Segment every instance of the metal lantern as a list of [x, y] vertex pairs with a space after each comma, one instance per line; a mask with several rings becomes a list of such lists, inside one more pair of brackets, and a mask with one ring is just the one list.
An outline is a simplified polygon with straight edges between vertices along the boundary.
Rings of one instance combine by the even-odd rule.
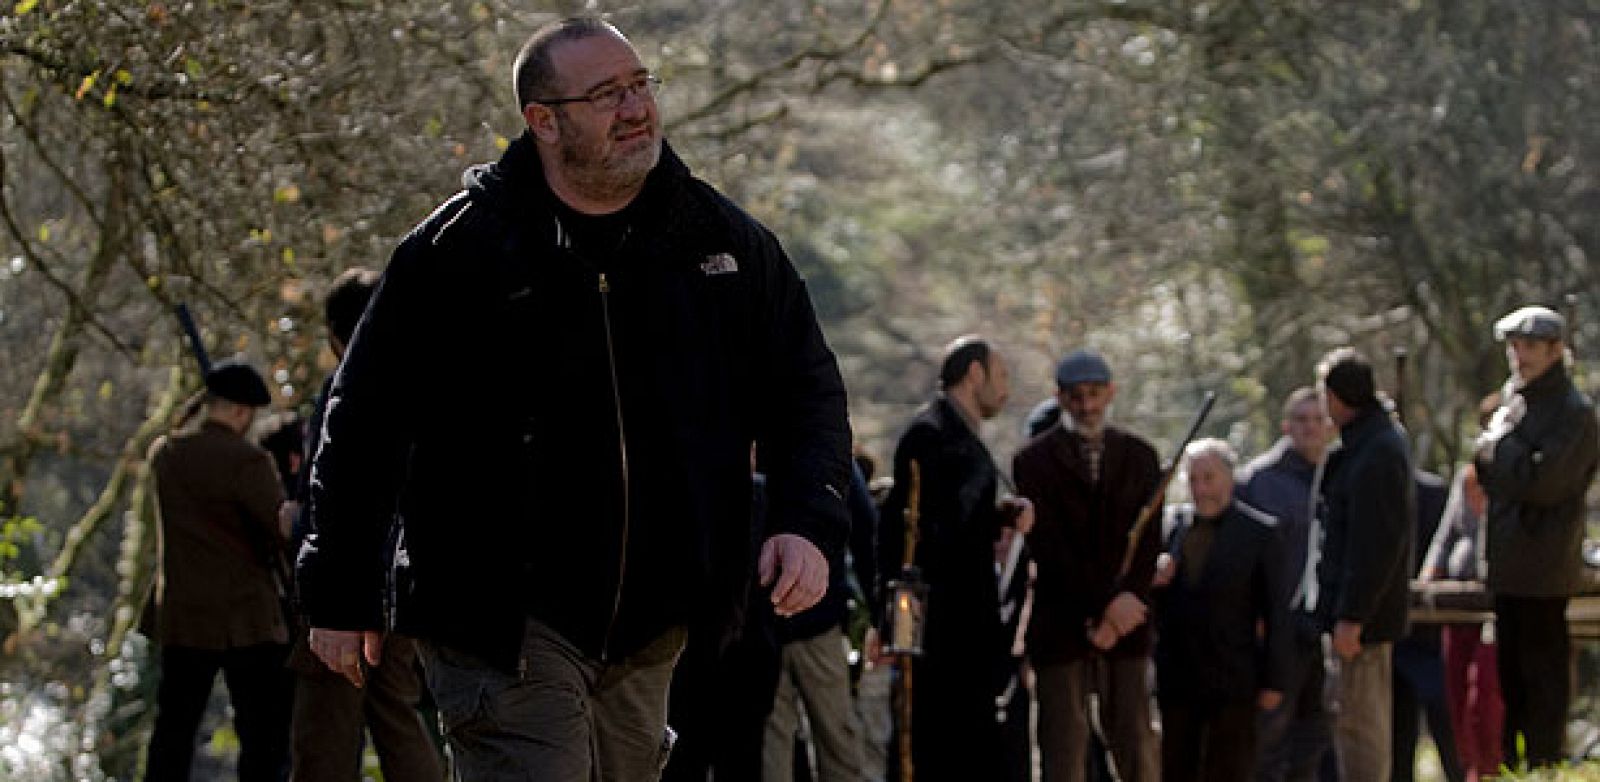
[[915, 566], [903, 568], [900, 578], [889, 582], [886, 590], [888, 602], [885, 613], [887, 625], [886, 640], [883, 650], [885, 654], [919, 656], [923, 653], [923, 641], [928, 593], [928, 586], [921, 578], [919, 570]]

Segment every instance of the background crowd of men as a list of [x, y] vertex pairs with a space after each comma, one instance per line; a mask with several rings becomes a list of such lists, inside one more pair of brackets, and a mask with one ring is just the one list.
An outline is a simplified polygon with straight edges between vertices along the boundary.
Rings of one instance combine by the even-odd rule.
[[[937, 396], [906, 425], [875, 501], [867, 462], [851, 466], [843, 382], [798, 275], [770, 233], [690, 172], [662, 140], [653, 77], [620, 31], [602, 20], [576, 17], [539, 30], [516, 57], [514, 88], [528, 130], [404, 240], [383, 275], [357, 268], [340, 277], [326, 298], [330, 345], [342, 365], [320, 394], [305, 438], [293, 424], [259, 447], [248, 436], [271, 395], [259, 372], [234, 360], [212, 367], [197, 419], [156, 442], [150, 454], [161, 510], [161, 571], [149, 630], [161, 648], [161, 681], [146, 778], [187, 780], [203, 712], [219, 670], [232, 698], [242, 780], [356, 780], [367, 733], [388, 779], [547, 780], [786, 780], [1011, 779], [1068, 780], [1408, 779], [1410, 754], [1393, 742], [1396, 702], [1439, 704], [1434, 733], [1453, 781], [1491, 774], [1504, 762], [1558, 763], [1571, 690], [1565, 606], [1579, 588], [1586, 494], [1598, 460], [1594, 408], [1568, 378], [1565, 321], [1545, 307], [1521, 308], [1495, 325], [1512, 370], [1451, 493], [1420, 475], [1369, 361], [1350, 347], [1332, 351], [1283, 406], [1283, 440], [1244, 466], [1226, 441], [1201, 438], [1182, 451], [1190, 503], [1150, 523], [1172, 475], [1152, 443], [1112, 421], [1119, 384], [1103, 355], [1076, 349], [1055, 368], [1056, 395], [1029, 417], [1030, 438], [1003, 470], [980, 436], [1011, 395], [1003, 350], [971, 335], [945, 348]], [[1419, 556], [1423, 579], [1487, 579], [1495, 622], [1445, 628], [1435, 672], [1448, 698], [1427, 694], [1428, 644], [1408, 637], [1408, 599]], [[902, 615], [883, 606], [888, 581], [911, 574], [920, 580], [918, 654], [901, 654]], [[410, 370], [423, 362], [447, 378], [482, 378], [460, 403]]]

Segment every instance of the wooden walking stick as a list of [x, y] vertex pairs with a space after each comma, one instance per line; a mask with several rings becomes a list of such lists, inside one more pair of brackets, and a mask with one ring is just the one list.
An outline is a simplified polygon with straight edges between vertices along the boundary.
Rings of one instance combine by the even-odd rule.
[[904, 542], [901, 576], [888, 584], [888, 644], [885, 651], [895, 657], [899, 673], [897, 742], [901, 782], [912, 782], [914, 775], [912, 752], [912, 659], [921, 654], [921, 629], [926, 607], [927, 585], [922, 582], [915, 558], [916, 545], [920, 536], [920, 465], [913, 459], [910, 463], [910, 484], [904, 516]]

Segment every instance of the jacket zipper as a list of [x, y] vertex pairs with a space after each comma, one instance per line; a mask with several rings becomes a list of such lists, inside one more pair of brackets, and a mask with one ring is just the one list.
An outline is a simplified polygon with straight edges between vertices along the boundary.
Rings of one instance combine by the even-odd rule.
[[612, 610], [603, 639], [600, 657], [601, 662], [608, 662], [612, 637], [620, 611], [626, 571], [630, 529], [630, 482], [627, 443], [623, 422], [622, 407], [609, 305], [610, 286], [606, 274], [598, 272], [598, 289], [601, 306], [617, 431], [622, 485], [622, 499], [623, 505], [621, 539], [618, 561], [618, 575]]

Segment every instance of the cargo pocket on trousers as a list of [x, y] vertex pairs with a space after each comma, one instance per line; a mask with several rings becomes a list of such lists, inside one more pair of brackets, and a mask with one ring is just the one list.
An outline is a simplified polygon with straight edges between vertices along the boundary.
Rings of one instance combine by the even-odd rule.
[[422, 659], [426, 683], [437, 707], [441, 729], [448, 738], [486, 719], [488, 712], [488, 698], [486, 673], [473, 667], [463, 666], [453, 659], [455, 654], [430, 645], [425, 648], [419, 645], [418, 653]]

